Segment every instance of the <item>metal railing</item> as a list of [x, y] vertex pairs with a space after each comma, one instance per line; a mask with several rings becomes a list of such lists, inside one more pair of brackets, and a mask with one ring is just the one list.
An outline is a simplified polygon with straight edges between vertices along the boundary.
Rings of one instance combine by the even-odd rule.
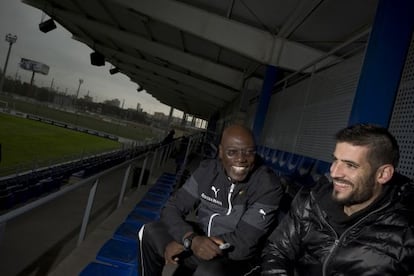
[[[47, 231], [57, 235], [61, 228], [55, 226], [61, 222], [70, 224], [70, 228], [52, 241], [48, 245], [42, 244], [41, 240], [45, 238], [36, 236], [24, 237], [23, 240], [40, 239], [35, 243], [43, 245], [34, 252], [30, 252], [32, 261], [28, 263], [22, 263], [14, 270], [19, 270], [33, 267], [33, 263], [40, 261], [43, 255], [48, 252], [48, 248], [52, 248], [59, 242], [70, 239], [70, 243], [65, 243], [65, 252], [62, 251], [56, 259], [62, 259], [76, 247], [80, 245], [93, 228], [119, 208], [133, 189], [132, 184], [129, 188], [128, 184], [138, 180], [137, 189], [143, 185], [145, 170], [148, 174], [148, 179], [153, 175], [155, 170], [165, 165], [182, 140], [178, 139], [171, 144], [152, 147], [129, 160], [91, 176], [63, 186], [58, 190], [0, 215], [0, 255], [9, 257], [13, 262], [20, 261], [20, 251], [27, 247], [21, 246], [14, 246], [15, 242], [24, 243], [20, 237], [29, 235], [28, 229], [32, 230], [33, 225], [47, 224], [51, 225], [42, 225], [41, 232], [44, 227], [43, 236], [47, 236]], [[186, 158], [194, 147], [199, 136], [195, 135], [191, 137], [185, 153]], [[69, 219], [64, 218], [65, 213], [71, 214]], [[74, 207], [75, 202], [85, 202]], [[135, 170], [138, 166], [141, 170], [139, 174]], [[1, 266], [9, 266], [6, 260]], [[42, 219], [36, 220], [40, 213]], [[7, 251], [12, 248], [13, 253]], [[75, 208], [70, 211], [66, 208]], [[104, 196], [106, 201], [102, 202]], [[68, 201], [70, 205], [66, 205]]]

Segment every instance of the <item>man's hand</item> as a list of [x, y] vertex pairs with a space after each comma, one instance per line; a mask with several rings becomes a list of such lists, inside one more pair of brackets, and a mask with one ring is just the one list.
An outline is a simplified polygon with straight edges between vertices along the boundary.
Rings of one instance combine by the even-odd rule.
[[184, 246], [179, 243], [175, 241], [171, 241], [166, 247], [164, 252], [164, 256], [166, 264], [177, 264], [177, 263], [179, 259], [177, 256], [179, 254], [184, 251]]
[[192, 245], [192, 250], [194, 254], [195, 255], [199, 258], [205, 260], [210, 260], [217, 256], [222, 254], [222, 252], [219, 248], [219, 244], [223, 243], [223, 241], [218, 239], [219, 238], [214, 238], [214, 240], [208, 237], [204, 236], [196, 236], [193, 238]]

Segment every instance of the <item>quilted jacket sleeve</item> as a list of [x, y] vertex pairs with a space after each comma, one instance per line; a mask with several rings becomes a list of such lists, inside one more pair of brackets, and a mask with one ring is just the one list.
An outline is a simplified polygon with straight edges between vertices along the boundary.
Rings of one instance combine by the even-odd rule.
[[263, 251], [262, 268], [262, 275], [293, 275], [294, 261], [299, 252], [302, 232], [301, 221], [302, 215], [304, 208], [304, 201], [306, 201], [306, 195], [300, 192], [293, 201], [290, 211], [282, 220], [278, 226], [269, 237], [267, 245]]

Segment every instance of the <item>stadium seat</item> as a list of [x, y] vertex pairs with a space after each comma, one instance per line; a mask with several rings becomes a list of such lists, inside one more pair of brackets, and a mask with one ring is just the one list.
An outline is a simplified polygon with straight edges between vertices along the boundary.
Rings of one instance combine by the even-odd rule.
[[256, 148], [256, 152], [259, 157], [263, 158], [264, 154], [264, 146], [260, 145], [259, 144]]
[[128, 222], [133, 222], [137, 223], [144, 222], [144, 223], [157, 220], [160, 218], [160, 214], [158, 213], [150, 212], [143, 210], [136, 210], [134, 209], [128, 216], [125, 221]]
[[115, 266], [128, 269], [128, 268], [137, 269], [138, 265], [138, 252], [137, 243], [127, 242], [129, 241], [120, 240], [112, 238], [105, 243], [99, 251], [97, 255], [96, 260], [106, 263], [111, 264]]
[[79, 276], [138, 276], [138, 272], [137, 270], [130, 267], [131, 268], [118, 267], [111, 265], [100, 263], [95, 262], [91, 262], [80, 272]]
[[147, 200], [155, 202], [158, 202], [165, 203], [168, 198], [165, 197], [161, 195], [156, 194], [152, 194], [146, 193], [142, 199], [141, 199], [142, 201]]
[[271, 157], [271, 162], [272, 164], [276, 164], [279, 161], [280, 157], [283, 153], [283, 151], [279, 150], [274, 150], [273, 155]]
[[169, 198], [170, 195], [172, 190], [169, 189], [167, 190], [161, 187], [153, 187], [146, 192], [151, 195], [156, 195], [161, 196], [165, 198]]
[[124, 241], [128, 242], [132, 242], [136, 244], [138, 239], [138, 233], [141, 228], [145, 223], [146, 222], [135, 221], [131, 221], [131, 220], [123, 223], [118, 227], [113, 236], [113, 238]]
[[157, 215], [159, 216], [161, 212], [161, 207], [156, 207], [149, 205], [151, 204], [145, 203], [140, 202], [135, 206], [134, 211], [145, 213], [149, 214], [147, 215], [152, 215], [156, 216]]
[[287, 173], [287, 170], [288, 162], [291, 157], [293, 153], [282, 151], [278, 156], [277, 161], [271, 165], [276, 174], [280, 175], [279, 176], [288, 174]]
[[5, 194], [0, 194], [0, 211], [6, 210], [11, 208], [15, 203], [15, 199], [13, 194], [11, 193], [3, 193]]
[[311, 170], [316, 160], [313, 158], [305, 156], [304, 155], [296, 171], [297, 175], [300, 177], [309, 173], [310, 173]]
[[299, 178], [295, 179], [295, 182], [300, 186], [311, 186], [315, 184], [321, 176], [328, 176], [329, 174], [330, 167], [331, 163], [325, 161], [319, 160], [315, 160], [315, 161], [310, 171], [306, 174]]
[[275, 149], [270, 148], [266, 148], [265, 153], [264, 151], [264, 156], [262, 157], [265, 162], [265, 164], [269, 164], [271, 163], [271, 159], [273, 154], [275, 150]]
[[14, 190], [13, 195], [14, 193], [15, 197], [16, 204], [24, 203], [28, 201], [30, 197], [29, 192], [29, 188], [22, 185], [20, 185]]
[[167, 172], [163, 173], [160, 177], [160, 178], [164, 178], [175, 179], [176, 175], [177, 174], [172, 173], [168, 173]]

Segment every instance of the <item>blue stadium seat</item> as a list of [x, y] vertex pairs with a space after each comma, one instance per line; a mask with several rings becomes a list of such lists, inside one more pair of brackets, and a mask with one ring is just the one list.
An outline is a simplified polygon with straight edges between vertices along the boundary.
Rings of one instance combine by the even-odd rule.
[[176, 178], [176, 174], [172, 173], [165, 173], [167, 172], [164, 173], [159, 177], [162, 178], [175, 179]]
[[286, 175], [287, 173], [286, 174], [289, 159], [290, 159], [293, 153], [282, 151], [278, 156], [277, 162], [273, 163], [272, 164], [272, 168], [275, 172], [276, 174], [281, 175]]
[[155, 207], [147, 203], [140, 202], [135, 206], [134, 211], [136, 211], [140, 212], [154, 215], [154, 216], [157, 215], [159, 216], [161, 212], [161, 207]]
[[61, 177], [55, 178], [49, 177], [44, 179], [43, 179], [39, 182], [42, 182], [42, 189], [43, 193], [49, 193], [60, 189], [61, 185], [63, 181], [63, 178]]
[[143, 198], [140, 202], [139, 205], [141, 206], [145, 206], [157, 208], [161, 209], [164, 205], [166, 203], [162, 200], [151, 200]]
[[18, 185], [18, 186], [14, 191], [13, 193], [15, 197], [16, 204], [23, 203], [24, 203], [28, 201], [30, 197], [29, 192], [29, 188], [25, 186], [21, 185]]
[[331, 162], [328, 162], [320, 160], [315, 160], [315, 161], [311, 169], [308, 174], [304, 175], [302, 177], [295, 179], [295, 182], [300, 186], [311, 186], [315, 184], [319, 179], [322, 176], [328, 176], [329, 174]]
[[305, 156], [296, 156], [291, 158], [288, 167], [290, 168], [289, 173], [282, 176], [282, 183], [285, 187], [285, 191], [292, 196], [294, 196], [301, 186], [306, 186], [306, 181], [312, 181], [311, 177], [310, 172], [315, 162], [315, 159]]
[[311, 170], [316, 161], [314, 158], [303, 156], [301, 161], [296, 171], [296, 175], [300, 177], [309, 173], [310, 173]]
[[274, 153], [275, 149], [270, 148], [266, 148], [265, 153], [264, 151], [264, 156], [262, 157], [265, 163], [265, 164], [269, 165], [271, 163], [272, 157]]
[[128, 269], [132, 268], [133, 269], [137, 269], [138, 265], [138, 250], [137, 243], [130, 242], [122, 240], [114, 239], [114, 238], [107, 241], [102, 247], [99, 251], [96, 258], [99, 261], [106, 263], [111, 264], [115, 266]]
[[276, 164], [279, 161], [280, 157], [281, 155], [282, 157], [283, 151], [281, 150], [275, 150], [274, 149], [273, 154], [271, 157], [271, 162], [272, 164]]
[[142, 199], [141, 199], [142, 201], [146, 200], [156, 202], [164, 203], [169, 199], [166, 197], [161, 195], [155, 194], [146, 193]]
[[329, 175], [331, 163], [326, 161], [318, 160], [314, 165], [310, 173], [311, 173], [312, 177], [314, 182], [318, 181], [321, 176], [327, 176]]
[[152, 221], [158, 220], [160, 218], [160, 214], [143, 210], [138, 210], [133, 210], [128, 216], [125, 221], [127, 222], [138, 223], [142, 222], [146, 223]]
[[113, 236], [113, 238], [120, 240], [122, 240], [128, 242], [132, 242], [137, 243], [138, 239], [138, 233], [141, 228], [145, 223], [146, 222], [134, 221], [126, 221], [119, 226], [115, 232]]
[[146, 192], [151, 195], [156, 195], [163, 196], [165, 198], [169, 198], [170, 194], [171, 194], [171, 190], [167, 189], [167, 190], [161, 187], [152, 187]]
[[11, 193], [2, 193], [4, 194], [0, 194], [0, 211], [10, 209], [15, 203], [15, 198], [13, 194]]
[[264, 155], [264, 151], [265, 147], [261, 145], [258, 145], [256, 148], [257, 155], [261, 157], [263, 160]]
[[136, 269], [132, 268], [116, 267], [112, 265], [104, 264], [103, 263], [91, 262], [80, 272], [79, 276], [138, 276], [138, 272]]
[[170, 177], [166, 176], [165, 177], [161, 177], [157, 179], [157, 182], [166, 183], [174, 183], [176, 179], [175, 175], [174, 177]]
[[304, 156], [297, 154], [292, 154], [289, 159], [288, 162], [286, 169], [287, 174], [294, 174], [297, 169], [301, 163], [304, 157]]
[[168, 183], [158, 182], [158, 181], [153, 185], [152, 189], [159, 189], [169, 193], [172, 192], [173, 188], [173, 183]]

